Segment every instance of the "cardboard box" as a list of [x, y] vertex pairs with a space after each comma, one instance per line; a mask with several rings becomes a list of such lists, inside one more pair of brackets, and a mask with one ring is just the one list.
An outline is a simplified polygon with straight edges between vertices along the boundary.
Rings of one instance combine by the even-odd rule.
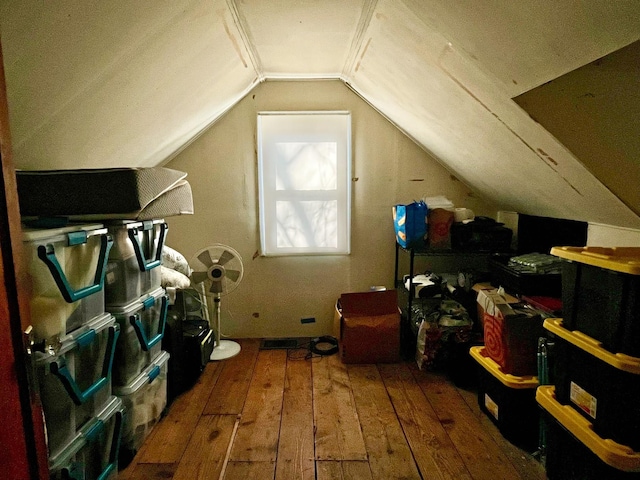
[[539, 314], [532, 310], [512, 303], [504, 296], [495, 290], [478, 290], [477, 302], [483, 311], [482, 320], [486, 353], [501, 367], [504, 373], [521, 376], [537, 374], [537, 346], [539, 337], [544, 335], [542, 324], [543, 320]]
[[395, 290], [342, 294], [336, 305], [334, 332], [339, 341], [341, 358], [344, 363], [394, 363], [400, 361], [400, 311], [398, 307], [397, 294]]
[[[489, 283], [477, 283], [472, 288], [476, 293], [477, 297], [477, 314], [480, 325], [484, 328], [483, 319], [487, 304], [498, 294], [498, 289]], [[519, 299], [508, 294], [504, 293], [501, 297], [509, 304], [519, 303]]]

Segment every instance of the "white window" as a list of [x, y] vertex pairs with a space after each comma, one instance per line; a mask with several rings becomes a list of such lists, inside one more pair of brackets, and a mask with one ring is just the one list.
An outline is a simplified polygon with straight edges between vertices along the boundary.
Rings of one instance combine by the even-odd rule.
[[351, 117], [348, 112], [260, 112], [258, 116], [258, 163], [261, 248], [262, 254], [267, 256], [305, 254], [348, 254], [350, 250], [350, 223]]

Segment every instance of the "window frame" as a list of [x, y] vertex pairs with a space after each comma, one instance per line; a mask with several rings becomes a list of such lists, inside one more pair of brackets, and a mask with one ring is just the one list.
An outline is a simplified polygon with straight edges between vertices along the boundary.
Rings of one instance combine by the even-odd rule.
[[[260, 111], [257, 115], [257, 155], [258, 177], [260, 249], [262, 256], [331, 255], [350, 255], [351, 219], [351, 191], [352, 151], [351, 142], [352, 122], [351, 111], [336, 111]], [[328, 137], [338, 142], [337, 167], [337, 190], [295, 190], [277, 189], [275, 183], [276, 177], [275, 173], [276, 161], [269, 158], [269, 146], [273, 147], [284, 135], [296, 138], [301, 142], [317, 142]], [[319, 201], [334, 200], [338, 201], [337, 240], [337, 247], [277, 247], [278, 222], [276, 216], [276, 202], [280, 200], [295, 203], [305, 199]], [[316, 126], [311, 130], [301, 126], [306, 122], [299, 122], [294, 126], [289, 126], [286, 130], [282, 128], [277, 134], [273, 134], [274, 125], [264, 128], [266, 122], [277, 117], [286, 117], [290, 120], [299, 116], [309, 116], [342, 117], [338, 123], [347, 123], [339, 126], [341, 130], [339, 134], [334, 131], [339, 128], [334, 125], [330, 133], [324, 130], [318, 131]]]

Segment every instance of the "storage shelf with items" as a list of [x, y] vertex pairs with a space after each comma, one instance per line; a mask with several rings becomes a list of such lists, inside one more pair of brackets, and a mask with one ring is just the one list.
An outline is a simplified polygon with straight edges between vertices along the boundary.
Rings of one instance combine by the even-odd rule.
[[[398, 297], [403, 319], [401, 333], [403, 350], [406, 357], [412, 357], [420, 323], [419, 311], [431, 308], [433, 303], [432, 295], [426, 295], [429, 289], [440, 289], [439, 285], [428, 286], [415, 284], [416, 272], [486, 272], [488, 259], [492, 253], [486, 252], [470, 252], [432, 249], [427, 247], [411, 248], [403, 248], [396, 241], [394, 284], [398, 292]], [[464, 289], [470, 289], [474, 280], [461, 273], [456, 281], [457, 285]]]

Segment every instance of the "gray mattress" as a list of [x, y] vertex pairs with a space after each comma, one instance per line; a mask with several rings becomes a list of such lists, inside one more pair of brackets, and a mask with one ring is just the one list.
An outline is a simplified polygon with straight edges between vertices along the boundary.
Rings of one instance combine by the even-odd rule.
[[21, 216], [26, 217], [64, 217], [75, 220], [121, 219], [144, 220], [193, 213], [193, 204], [191, 188], [186, 178], [186, 173], [162, 167], [148, 168], [82, 169], [76, 170], [16, 171]]

